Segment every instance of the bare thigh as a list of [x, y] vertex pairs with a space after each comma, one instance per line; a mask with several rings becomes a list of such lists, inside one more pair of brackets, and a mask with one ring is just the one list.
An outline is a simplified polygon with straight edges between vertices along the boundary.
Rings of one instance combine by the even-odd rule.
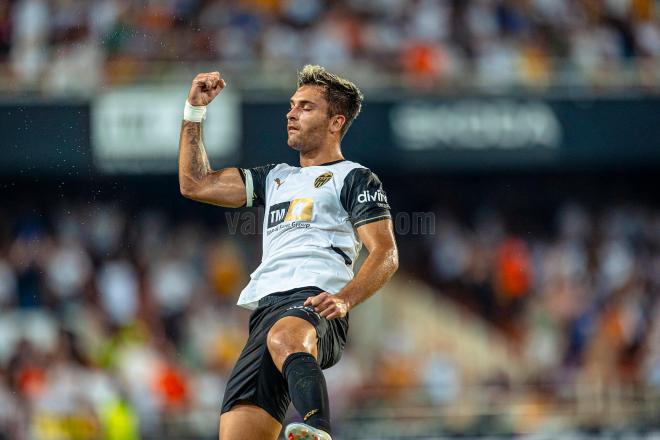
[[229, 411], [222, 414], [220, 418], [219, 435], [219, 440], [252, 440], [256, 439], [271, 440], [276, 440], [281, 432], [282, 425], [266, 411], [259, 407], [248, 404], [237, 404]]

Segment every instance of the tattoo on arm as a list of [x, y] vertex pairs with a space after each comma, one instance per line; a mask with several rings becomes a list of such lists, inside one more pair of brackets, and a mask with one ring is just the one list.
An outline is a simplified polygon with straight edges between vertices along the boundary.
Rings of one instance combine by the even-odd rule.
[[194, 179], [201, 179], [211, 171], [210, 163], [202, 141], [202, 124], [188, 121], [183, 121], [183, 131], [187, 139], [189, 158], [189, 171]]
[[239, 207], [245, 204], [245, 188], [240, 178], [240, 174], [236, 168], [226, 168], [215, 171], [211, 168], [210, 162], [202, 140], [202, 123], [183, 121], [179, 145], [179, 158], [178, 162], [179, 174], [179, 183], [181, 194], [188, 198], [199, 201], [227, 207]]

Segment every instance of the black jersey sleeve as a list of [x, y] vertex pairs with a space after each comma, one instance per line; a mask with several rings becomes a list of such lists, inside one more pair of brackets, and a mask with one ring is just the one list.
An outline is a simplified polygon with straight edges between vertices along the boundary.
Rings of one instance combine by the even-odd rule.
[[350, 171], [345, 178], [340, 197], [342, 205], [349, 215], [349, 219], [355, 228], [367, 223], [391, 217], [389, 204], [381, 182], [377, 175], [365, 168], [357, 168]]
[[250, 168], [239, 168], [242, 179], [246, 187], [246, 203], [244, 206], [250, 207], [265, 206], [266, 198], [266, 179], [268, 174], [277, 164], [269, 164], [267, 165]]

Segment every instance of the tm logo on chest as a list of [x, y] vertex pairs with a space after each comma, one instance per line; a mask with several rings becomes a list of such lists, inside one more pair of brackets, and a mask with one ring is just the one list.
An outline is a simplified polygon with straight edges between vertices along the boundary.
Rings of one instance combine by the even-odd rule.
[[309, 198], [301, 198], [275, 204], [271, 206], [268, 212], [268, 229], [278, 225], [283, 222], [294, 221], [311, 221], [313, 213], [313, 199]]

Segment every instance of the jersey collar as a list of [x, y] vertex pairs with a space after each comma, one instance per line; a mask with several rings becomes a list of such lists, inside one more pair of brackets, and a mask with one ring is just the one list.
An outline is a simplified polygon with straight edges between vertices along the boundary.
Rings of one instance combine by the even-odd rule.
[[320, 164], [316, 166], [324, 166], [331, 165], [345, 161], [347, 159], [340, 159], [338, 160], [337, 160]]

